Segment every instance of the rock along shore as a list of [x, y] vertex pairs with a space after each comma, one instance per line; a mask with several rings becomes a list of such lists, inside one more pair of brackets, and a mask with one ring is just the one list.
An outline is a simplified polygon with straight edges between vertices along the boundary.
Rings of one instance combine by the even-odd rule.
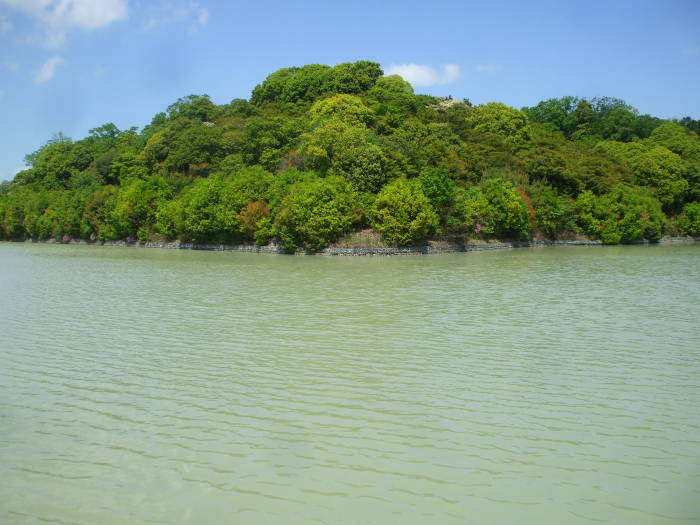
[[[43, 241], [30, 239], [23, 242], [126, 247], [134, 247], [237, 252], [304, 255], [347, 256], [391, 255], [419, 255], [517, 248], [556, 246], [603, 246], [601, 241], [588, 239], [566, 240], [497, 241], [491, 242], [443, 243], [429, 241], [424, 244], [402, 247], [329, 247], [316, 252], [310, 252], [303, 249], [297, 249], [294, 253], [286, 252], [278, 245], [268, 245], [262, 246], [241, 244], [237, 245], [219, 244], [207, 244], [176, 242], [144, 242], [122, 240], [118, 241], [105, 241], [81, 239], [73, 239], [63, 240], [51, 239]], [[642, 240], [631, 244], [677, 244], [700, 242], [700, 237], [664, 237], [657, 243], [652, 243]]]

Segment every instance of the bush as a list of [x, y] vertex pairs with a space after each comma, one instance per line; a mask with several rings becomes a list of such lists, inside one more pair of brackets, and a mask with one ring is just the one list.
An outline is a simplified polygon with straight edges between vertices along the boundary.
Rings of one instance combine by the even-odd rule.
[[560, 195], [550, 186], [542, 184], [536, 184], [529, 187], [528, 191], [535, 214], [534, 227], [550, 239], [557, 239], [561, 233], [576, 228], [572, 221], [570, 199]]
[[[328, 244], [335, 241], [350, 230], [355, 220], [355, 195], [348, 184], [340, 177], [328, 177], [328, 178], [299, 182], [292, 185], [280, 204], [279, 210], [274, 220], [275, 229], [284, 249], [290, 251], [300, 247], [315, 251], [325, 248]], [[262, 234], [255, 239], [260, 242], [265, 238]]]
[[529, 237], [529, 226], [527, 206], [522, 197], [510, 182], [497, 178], [486, 180], [481, 187], [473, 187], [463, 194], [461, 206], [464, 210], [465, 230], [486, 238], [493, 237], [504, 239], [524, 239]]
[[684, 206], [683, 211], [676, 219], [677, 225], [680, 232], [686, 235], [700, 236], [700, 202], [692, 202], [694, 203], [689, 203]]
[[435, 212], [440, 216], [443, 221], [446, 221], [450, 214], [454, 203], [455, 191], [454, 183], [444, 170], [436, 168], [427, 168], [422, 170], [418, 180], [420, 183], [424, 193], [428, 198]]
[[419, 181], [399, 179], [384, 187], [378, 195], [371, 211], [371, 224], [374, 229], [380, 232], [388, 244], [400, 246], [406, 245], [424, 238], [435, 230], [439, 224], [439, 220], [423, 190]]
[[606, 244], [628, 243], [638, 240], [644, 239], [654, 242], [659, 240], [665, 231], [665, 217], [661, 209], [661, 204], [650, 191], [646, 189], [619, 185], [609, 193], [596, 197], [590, 192], [583, 192], [575, 204], [576, 221], [582, 231], [590, 237], [601, 240]]

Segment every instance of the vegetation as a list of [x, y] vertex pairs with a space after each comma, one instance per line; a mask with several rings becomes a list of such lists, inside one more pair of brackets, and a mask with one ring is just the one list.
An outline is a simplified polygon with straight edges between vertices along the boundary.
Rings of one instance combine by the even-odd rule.
[[399, 76], [385, 76], [377, 63], [361, 61], [334, 66], [312, 65], [283, 69], [271, 74], [253, 90], [250, 100], [236, 99], [218, 106], [206, 95], [189, 95], [171, 104], [143, 129], [118, 130], [111, 122], [92, 130], [86, 138], [74, 141], [59, 133], [37, 151], [26, 156], [27, 169], [0, 185], [0, 239], [166, 239], [210, 243], [279, 243], [286, 249], [319, 250], [353, 232], [373, 230], [391, 245], [406, 245], [430, 239], [488, 239], [569, 238], [580, 235], [612, 243], [659, 239], [667, 231], [700, 236], [700, 126], [690, 116], [675, 122], [641, 114], [620, 99], [563, 97], [520, 109], [495, 102], [474, 106], [468, 102], [414, 94], [412, 87]]

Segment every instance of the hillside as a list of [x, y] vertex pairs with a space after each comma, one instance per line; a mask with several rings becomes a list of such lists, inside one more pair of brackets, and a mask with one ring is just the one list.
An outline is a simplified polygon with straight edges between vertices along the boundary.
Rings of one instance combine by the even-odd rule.
[[177, 100], [142, 129], [118, 130], [111, 122], [91, 130], [88, 137], [75, 141], [59, 134], [26, 158], [28, 168], [0, 186], [0, 240], [67, 238], [167, 240], [208, 243], [280, 243], [287, 249], [319, 250], [353, 232], [372, 227], [390, 245], [404, 246], [430, 238], [451, 239], [508, 239], [588, 237], [612, 244], [644, 239], [657, 240], [666, 233], [700, 235], [700, 122], [687, 118], [675, 122], [641, 114], [620, 99], [564, 97], [519, 110], [497, 102], [474, 106], [469, 102], [416, 94], [400, 76], [385, 76], [377, 63], [362, 61], [334, 66], [310, 65], [279, 70], [255, 87], [249, 100], [237, 99], [217, 106], [205, 95], [191, 95]]

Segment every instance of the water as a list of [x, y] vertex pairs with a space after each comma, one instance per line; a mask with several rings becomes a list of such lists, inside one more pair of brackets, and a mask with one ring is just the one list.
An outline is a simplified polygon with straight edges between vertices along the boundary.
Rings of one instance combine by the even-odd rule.
[[363, 523], [616, 523], [699, 523], [700, 511], [700, 246], [667, 246], [551, 248], [432, 256], [332, 258], [2, 243], [0, 251], [0, 523], [130, 524], [161, 523]]

